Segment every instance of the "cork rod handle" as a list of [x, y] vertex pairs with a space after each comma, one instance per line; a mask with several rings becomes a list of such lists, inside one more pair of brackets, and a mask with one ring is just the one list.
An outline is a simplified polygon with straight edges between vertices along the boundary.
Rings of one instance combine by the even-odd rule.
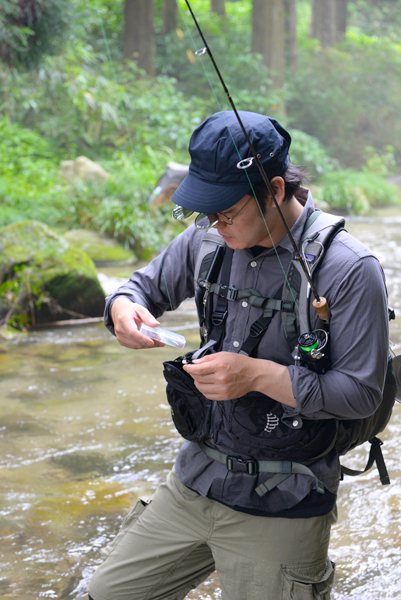
[[313, 301], [313, 306], [317, 312], [320, 319], [324, 321], [328, 321], [330, 317], [330, 310], [327, 301], [324, 297], [320, 297], [320, 301], [314, 300]]

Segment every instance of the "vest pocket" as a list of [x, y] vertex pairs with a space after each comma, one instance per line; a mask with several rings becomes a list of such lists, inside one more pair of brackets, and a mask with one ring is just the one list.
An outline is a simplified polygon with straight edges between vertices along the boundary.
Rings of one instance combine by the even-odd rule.
[[196, 387], [192, 378], [182, 370], [181, 364], [174, 361], [169, 361], [164, 363], [164, 376], [167, 382], [166, 395], [171, 408], [172, 418], [177, 430], [185, 439], [196, 442], [200, 442], [205, 440], [209, 437], [211, 425], [211, 419], [212, 401], [207, 399]]
[[326, 564], [319, 562], [318, 564], [306, 566], [300, 565], [282, 565], [283, 585], [281, 600], [288, 600], [291, 598], [298, 600], [330, 600], [330, 593], [334, 580], [335, 564], [327, 558]]

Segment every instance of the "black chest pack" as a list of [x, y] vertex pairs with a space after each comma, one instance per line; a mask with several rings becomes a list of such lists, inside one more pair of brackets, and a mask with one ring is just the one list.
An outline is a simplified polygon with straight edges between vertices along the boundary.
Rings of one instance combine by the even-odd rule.
[[[310, 322], [310, 289], [298, 257], [294, 256], [289, 265], [284, 284], [272, 298], [263, 297], [258, 291], [250, 289], [240, 290], [229, 286], [231, 266], [233, 251], [226, 246], [224, 241], [213, 228], [205, 233], [194, 272], [195, 288], [195, 297], [201, 332], [201, 349], [164, 364], [164, 375], [167, 381], [167, 397], [171, 406], [173, 420], [178, 431], [184, 438], [200, 443], [203, 450], [207, 450], [203, 442], [209, 438], [214, 404], [198, 391], [189, 375], [182, 369], [182, 365], [211, 351], [219, 351], [222, 343], [229, 302], [246, 302], [261, 309], [261, 315], [251, 326], [249, 335], [239, 350], [244, 354], [252, 356], [276, 312], [281, 312], [283, 329], [295, 363], [322, 374], [330, 368], [330, 346], [329, 325], [322, 323], [318, 329], [312, 330]], [[375, 413], [363, 419], [351, 420], [331, 420], [309, 424], [318, 428], [313, 433], [315, 453], [311, 450], [314, 459], [303, 460], [302, 456], [295, 458], [301, 463], [310, 464], [335, 447], [341, 456], [367, 441], [371, 444], [369, 456], [365, 469], [358, 471], [342, 466], [342, 473], [349, 475], [359, 475], [368, 471], [376, 463], [382, 484], [390, 483], [381, 450], [382, 442], [376, 437], [386, 426], [391, 416], [398, 389], [391, 354], [388, 365], [382, 401]], [[312, 276], [320, 265], [327, 249], [337, 233], [343, 229], [345, 223], [344, 219], [317, 210], [310, 215], [306, 223], [300, 245]], [[389, 319], [394, 318], [394, 312], [389, 309]], [[326, 447], [322, 453], [322, 444]]]

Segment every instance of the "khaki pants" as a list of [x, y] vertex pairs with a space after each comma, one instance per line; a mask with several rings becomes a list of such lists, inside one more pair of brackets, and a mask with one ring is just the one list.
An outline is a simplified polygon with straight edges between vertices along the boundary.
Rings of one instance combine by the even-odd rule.
[[336, 521], [336, 510], [324, 516], [302, 519], [287, 519], [253, 516], [233, 510], [221, 504], [198, 495], [181, 484], [174, 470], [157, 490], [149, 504], [140, 500], [124, 521], [121, 531], [104, 552], [108, 555], [105, 561], [94, 573], [88, 591], [93, 600], [183, 600], [188, 592], [204, 581], [216, 568], [220, 581], [223, 600], [329, 600], [335, 570], [327, 556], [331, 524]]

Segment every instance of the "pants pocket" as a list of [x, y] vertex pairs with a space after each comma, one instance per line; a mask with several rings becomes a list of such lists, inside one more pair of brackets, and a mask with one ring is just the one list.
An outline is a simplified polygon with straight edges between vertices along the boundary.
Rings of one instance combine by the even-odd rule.
[[144, 511], [151, 501], [151, 499], [139, 499], [135, 506], [132, 508], [124, 519], [121, 528], [115, 538], [106, 546], [100, 550], [100, 554], [103, 559], [106, 559], [116, 547], [125, 535], [128, 530]]
[[328, 559], [326, 563], [321, 563], [310, 565], [282, 565], [283, 587], [282, 600], [330, 600], [330, 593], [334, 580], [335, 564]]

